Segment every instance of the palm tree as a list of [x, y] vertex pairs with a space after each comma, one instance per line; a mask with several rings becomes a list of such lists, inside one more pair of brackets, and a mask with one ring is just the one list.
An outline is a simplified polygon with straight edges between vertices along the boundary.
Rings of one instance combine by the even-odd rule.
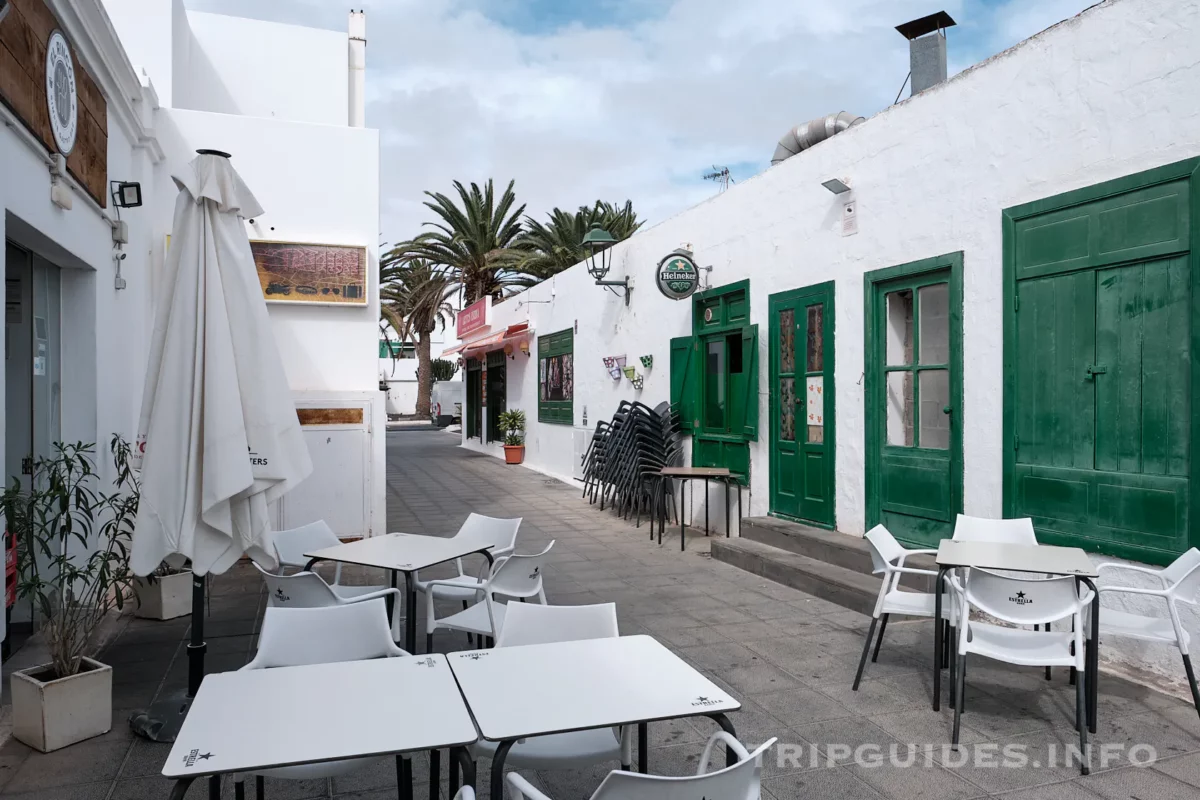
[[423, 260], [450, 270], [453, 278], [464, 286], [466, 305], [488, 295], [499, 298], [505, 287], [513, 284], [513, 275], [504, 265], [504, 258], [522, 232], [520, 220], [526, 206], [514, 208], [516, 201], [511, 180], [497, 203], [494, 194], [493, 180], [489, 179], [483, 188], [472, 182], [468, 191], [460, 181], [454, 181], [459, 203], [442, 193], [424, 192], [431, 199], [425, 203], [442, 221], [426, 223], [437, 230], [420, 233], [416, 238], [397, 246], [398, 257]]
[[603, 201], [597, 201], [593, 206], [581, 206], [574, 214], [555, 208], [548, 216], [548, 223], [544, 224], [529, 217], [525, 220], [526, 230], [518, 239], [511, 250], [501, 258], [501, 263], [526, 277], [514, 279], [520, 285], [532, 285], [585, 260], [590, 254], [583, 244], [584, 237], [594, 223], [598, 223], [618, 241], [631, 237], [642, 225], [633, 209], [631, 200], [619, 207]]
[[401, 339], [414, 341], [418, 362], [416, 415], [420, 418], [429, 417], [431, 407], [432, 375], [430, 334], [439, 326], [444, 330], [448, 321], [453, 315], [453, 309], [448, 301], [458, 292], [458, 285], [452, 274], [428, 261], [405, 256], [401, 245], [386, 254], [380, 261], [380, 296], [381, 320], [389, 324]]

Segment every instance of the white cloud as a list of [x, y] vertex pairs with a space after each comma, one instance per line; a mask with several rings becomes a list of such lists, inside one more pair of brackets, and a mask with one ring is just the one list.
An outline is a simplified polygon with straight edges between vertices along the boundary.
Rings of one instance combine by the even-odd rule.
[[[951, 36], [952, 64], [961, 68], [1084, 8], [1087, 0], [1013, 0], [998, 6], [963, 0], [662, 0], [655, 15], [652, 0], [617, 0], [622, 3], [642, 3], [640, 22], [598, 30], [575, 23], [541, 34], [515, 32], [488, 17], [489, 4], [514, 0], [368, 0], [368, 124], [382, 130], [383, 238], [394, 241], [414, 235], [427, 218], [422, 190], [449, 191], [452, 181], [516, 180], [519, 200], [539, 218], [553, 206], [572, 207], [599, 199], [632, 200], [642, 216], [657, 222], [716, 192], [700, 177], [712, 164], [767, 163], [779, 137], [792, 125], [842, 109], [870, 116], [893, 100], [907, 72], [907, 45], [893, 27], [943, 7], [961, 22]], [[189, 0], [187, 6], [341, 29], [344, 13], [316, 0]]]

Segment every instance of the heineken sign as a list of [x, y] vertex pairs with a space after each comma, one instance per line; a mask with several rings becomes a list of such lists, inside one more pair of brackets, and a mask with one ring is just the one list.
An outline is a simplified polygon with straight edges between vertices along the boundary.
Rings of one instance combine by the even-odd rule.
[[697, 290], [699, 283], [699, 271], [688, 252], [681, 250], [676, 250], [666, 256], [658, 265], [656, 276], [656, 284], [661, 293], [668, 298], [675, 300], [687, 299]]

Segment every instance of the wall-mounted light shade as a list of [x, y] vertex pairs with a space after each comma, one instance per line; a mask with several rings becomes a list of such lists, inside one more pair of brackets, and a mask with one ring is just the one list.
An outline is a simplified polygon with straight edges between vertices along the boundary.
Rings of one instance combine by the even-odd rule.
[[842, 194], [850, 191], [852, 189], [845, 181], [835, 178], [822, 182], [821, 185], [832, 193], [836, 195]]
[[127, 208], [142, 206], [142, 192], [140, 183], [136, 182], [113, 182], [112, 192], [113, 199], [116, 205], [122, 208]]
[[588, 260], [588, 272], [595, 280], [602, 280], [610, 270], [610, 259], [609, 248], [616, 243], [616, 239], [598, 223], [594, 223], [583, 239], [583, 243], [590, 253]]

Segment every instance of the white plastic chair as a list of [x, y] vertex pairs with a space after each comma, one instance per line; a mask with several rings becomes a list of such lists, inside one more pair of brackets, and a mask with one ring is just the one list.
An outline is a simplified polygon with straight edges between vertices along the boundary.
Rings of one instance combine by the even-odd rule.
[[[936, 603], [935, 594], [901, 590], [899, 583], [903, 574], [911, 574], [936, 577], [937, 571], [904, 566], [909, 556], [937, 553], [931, 549], [911, 550], [902, 546], [883, 525], [877, 525], [865, 534], [870, 550], [873, 564], [873, 574], [882, 575], [882, 581], [852, 689], [858, 690], [877, 625], [881, 624], [871, 661], [877, 660], [885, 629], [891, 614], [906, 616], [934, 618]], [[952, 596], [944, 599], [942, 612], [943, 620], [953, 621], [956, 602]]]
[[394, 635], [399, 638], [400, 603], [402, 595], [398, 589], [361, 586], [330, 585], [318, 574], [311, 572], [300, 572], [289, 575], [278, 575], [265, 570], [255, 562], [254, 567], [261, 573], [268, 590], [268, 606], [278, 608], [316, 608], [352, 604], [375, 599], [385, 599], [390, 595], [393, 599], [392, 627]]
[[[341, 541], [324, 520], [318, 520], [306, 525], [291, 529], [274, 532], [273, 539], [280, 566], [278, 574], [285, 574], [285, 568], [303, 570], [310, 560], [305, 554], [340, 545]], [[335, 562], [333, 586], [341, 586], [342, 565], [340, 562]], [[377, 590], [387, 588], [381, 584], [369, 588]]]
[[[710, 738], [704, 749], [696, 775], [688, 777], [668, 777], [622, 771], [611, 771], [591, 796], [591, 800], [699, 800], [704, 797], [713, 800], [759, 800], [761, 793], [761, 757], [778, 741], [773, 737], [751, 753], [734, 737], [721, 730]], [[553, 800], [515, 772], [507, 774], [507, 780], [516, 800]], [[737, 764], [714, 772], [706, 772], [717, 742], [722, 742], [736, 753], [740, 759]]]
[[[495, 599], [496, 594], [524, 600], [536, 596], [541, 604], [546, 604], [541, 570], [545, 559], [555, 542], [551, 541], [541, 553], [529, 555], [513, 555], [496, 560], [487, 579], [483, 581], [477, 591], [483, 598], [462, 611], [440, 619], [435, 616], [435, 602], [427, 602], [427, 652], [433, 652], [433, 633], [440, 628], [458, 630], [480, 636], [497, 637], [503, 628], [507, 607]], [[436, 593], [444, 581], [432, 580], [428, 582], [429, 590]], [[444, 582], [455, 587], [454, 579], [449, 579]]]
[[[619, 633], [615, 604], [560, 606], [515, 603], [509, 605], [503, 626], [497, 638], [496, 647], [516, 646], [617, 637]], [[509, 752], [506, 763], [516, 768], [539, 769], [566, 769], [583, 768], [608, 761], [618, 762], [624, 770], [631, 765], [632, 727], [624, 729], [592, 729], [527, 738], [516, 743]], [[497, 744], [481, 740], [472, 746], [472, 756], [492, 758]]]
[[[972, 653], [1010, 664], [1025, 666], [1070, 667], [1077, 671], [1076, 694], [1076, 725], [1080, 739], [1080, 751], [1085, 757], [1081, 766], [1084, 774], [1088, 774], [1087, 754], [1087, 727], [1085, 719], [1085, 681], [1084, 610], [1094, 597], [1093, 591], [1073, 576], [1032, 579], [1007, 577], [982, 569], [971, 569], [963, 586], [958, 575], [948, 575], [964, 603], [957, 639], [957, 674], [954, 688], [956, 699], [952, 746], [958, 747], [961, 715], [963, 708], [967, 655]], [[1001, 626], [970, 618], [972, 608], [1008, 624], [1019, 626], [1047, 624], [1070, 619], [1072, 630], [1041, 632]]]
[[1035, 546], [1038, 544], [1031, 518], [999, 519], [981, 518], [957, 514], [952, 540], [959, 541], [992, 542], [1010, 544]]
[[[471, 513], [453, 538], [479, 542], [491, 546], [490, 552], [494, 560], [513, 554], [522, 518], [502, 519]], [[466, 574], [463, 567], [463, 558], [455, 561], [458, 575], [448, 579], [439, 579], [436, 597], [460, 600], [466, 603], [478, 599], [478, 592], [487, 571], [486, 560], [478, 575], [474, 576]], [[421, 581], [419, 573], [414, 576], [418, 592], [427, 593], [430, 581]]]
[[[381, 597], [367, 601], [337, 606], [300, 608], [270, 607], [266, 610], [255, 657], [241, 669], [248, 670], [404, 656], [410, 655], [394, 644], [388, 627], [385, 604]], [[339, 776], [372, 765], [374, 758], [336, 761], [271, 769], [252, 773], [257, 778], [258, 798], [263, 798], [263, 777], [293, 780], [307, 780]], [[245, 781], [242, 773], [233, 778], [238, 785]], [[237, 786], [236, 796], [243, 796], [242, 786]]]
[[[1196, 710], [1200, 714], [1200, 693], [1189, 653], [1189, 635], [1182, 625], [1178, 608], [1178, 602], [1197, 605], [1200, 588], [1200, 550], [1192, 547], [1167, 567], [1161, 570], [1112, 562], [1101, 563], [1097, 568], [1102, 578], [1107, 570], [1125, 570], [1150, 576], [1158, 580], [1159, 588], [1107, 585], [1097, 587], [1102, 597], [1106, 594], [1122, 594], [1161, 598], [1166, 608], [1167, 618], [1138, 614], [1105, 606], [1100, 616], [1100, 633], [1168, 644], [1176, 647], [1181, 654]], [[1090, 634], [1090, 626], [1085, 630]]]

